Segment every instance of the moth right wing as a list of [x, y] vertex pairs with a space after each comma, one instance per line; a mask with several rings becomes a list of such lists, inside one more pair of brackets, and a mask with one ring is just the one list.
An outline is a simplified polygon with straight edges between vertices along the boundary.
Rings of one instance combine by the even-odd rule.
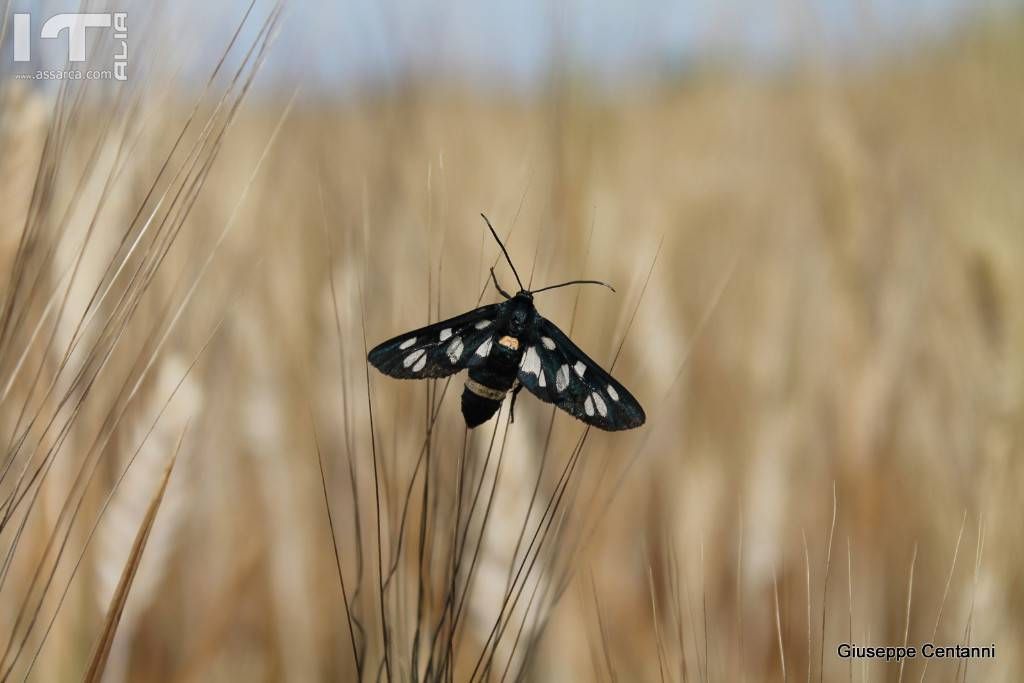
[[463, 314], [395, 337], [378, 345], [369, 352], [368, 359], [371, 364], [386, 375], [403, 379], [416, 379], [446, 377], [471, 365], [485, 357], [492, 343], [495, 325], [503, 303], [484, 305]]
[[518, 374], [519, 381], [541, 400], [551, 403], [588, 424], [609, 431], [632, 429], [644, 424], [646, 417], [643, 409], [635, 397], [619, 382], [575, 345], [559, 328], [538, 315], [537, 328], [537, 342], [527, 346], [522, 356]]

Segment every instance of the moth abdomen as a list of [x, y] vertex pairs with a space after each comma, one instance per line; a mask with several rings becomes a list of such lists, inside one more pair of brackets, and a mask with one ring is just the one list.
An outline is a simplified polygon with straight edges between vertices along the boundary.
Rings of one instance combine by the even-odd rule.
[[471, 368], [467, 378], [462, 396], [462, 411], [467, 424], [471, 428], [478, 426], [493, 417], [500, 407], [508, 391], [512, 388], [516, 378], [514, 358], [504, 358], [510, 349], [502, 347], [493, 353], [485, 364]]
[[474, 428], [488, 421], [500, 408], [505, 392], [501, 392], [501, 399], [495, 399], [482, 396], [470, 389], [470, 379], [464, 389], [461, 402], [463, 415], [468, 428]]

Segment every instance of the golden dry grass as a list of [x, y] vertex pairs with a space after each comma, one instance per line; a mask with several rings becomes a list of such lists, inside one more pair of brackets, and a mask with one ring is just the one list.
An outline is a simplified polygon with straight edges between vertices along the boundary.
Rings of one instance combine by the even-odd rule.
[[[517, 620], [499, 644], [489, 678], [541, 680], [780, 680], [1018, 680], [1024, 671], [1020, 504], [1024, 361], [1024, 91], [1020, 87], [1024, 26], [1004, 19], [862, 69], [812, 68], [759, 77], [714, 70], [622, 98], [602, 96], [568, 79], [537, 99], [497, 99], [429, 83], [333, 106], [309, 100], [244, 100], [221, 141], [187, 157], [207, 120], [227, 122], [217, 91], [206, 99], [180, 150], [170, 151], [193, 106], [190, 97], [143, 92], [142, 116], [105, 111], [103, 98], [80, 105], [58, 152], [41, 152], [58, 119], [20, 90], [5, 92], [2, 225], [0, 261], [14, 283], [21, 263], [32, 289], [7, 287], [5, 302], [20, 315], [0, 336], [1, 424], [11, 468], [0, 482], [0, 640], [7, 648], [0, 675], [24, 676], [37, 649], [33, 680], [70, 680], [83, 676], [167, 456], [190, 425], [108, 655], [107, 680], [349, 680], [356, 671], [337, 567], [341, 568], [372, 679], [383, 664], [380, 612], [390, 619], [387, 669], [396, 679], [425, 675], [427, 647], [413, 669], [420, 543], [432, 551], [422, 608], [432, 619], [444, 613], [444, 558], [455, 524], [460, 464], [488, 483], [468, 536], [481, 539], [450, 670], [454, 680], [468, 680], [502, 603], [525, 518], [533, 530], [583, 432], [582, 425], [523, 394], [514, 425], [489, 423], [467, 438], [458, 407], [459, 384], [400, 383], [365, 371], [364, 344], [475, 306], [496, 253], [477, 215], [486, 210], [535, 285], [583, 276], [611, 280], [619, 294], [594, 288], [541, 295], [537, 306], [595, 358], [613, 369], [647, 407], [648, 425], [630, 434], [588, 433], [549, 540], [528, 575], [517, 614], [537, 595], [516, 648]], [[835, 645], [969, 641], [998, 646], [996, 660], [887, 663], [840, 661]], [[419, 469], [396, 561], [403, 503], [425, 441], [433, 488], [425, 506]], [[118, 246], [140, 208], [159, 219], [127, 257]], [[47, 197], [34, 219], [28, 204], [40, 154], [51, 162]], [[109, 262], [125, 266], [99, 307], [89, 305]], [[67, 529], [67, 546], [59, 561], [46, 539]], [[70, 528], [60, 508], [84, 493]], [[46, 590], [31, 581], [38, 566], [54, 576]], [[80, 465], [97, 476], [86, 488], [74, 482]], [[380, 583], [393, 562], [396, 576], [381, 600]], [[18, 252], [27, 214], [35, 229]], [[149, 284], [129, 279], [140, 262]]]

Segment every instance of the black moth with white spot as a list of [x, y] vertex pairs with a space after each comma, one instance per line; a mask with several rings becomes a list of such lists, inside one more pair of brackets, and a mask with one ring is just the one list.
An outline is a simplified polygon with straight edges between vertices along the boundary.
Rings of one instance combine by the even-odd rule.
[[639, 403], [624, 387], [584, 353], [557, 327], [538, 313], [533, 302], [533, 293], [571, 284], [606, 284], [589, 280], [574, 281], [530, 291], [524, 289], [504, 246], [488, 221], [488, 226], [505, 255], [521, 289], [514, 297], [502, 289], [491, 271], [495, 286], [507, 301], [477, 308], [461, 315], [396, 337], [382, 343], [369, 352], [368, 359], [378, 370], [390, 376], [403, 379], [439, 378], [470, 369], [462, 397], [462, 409], [467, 425], [472, 428], [484, 423], [496, 413], [507, 393], [511, 390], [513, 410], [517, 393], [524, 387], [543, 401], [551, 403], [590, 425], [609, 431], [635, 428], [645, 423], [645, 414]]

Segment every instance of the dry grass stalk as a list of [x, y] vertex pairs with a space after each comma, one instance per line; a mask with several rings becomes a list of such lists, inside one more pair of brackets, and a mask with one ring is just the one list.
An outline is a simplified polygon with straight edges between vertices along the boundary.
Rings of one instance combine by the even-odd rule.
[[159, 510], [179, 453], [188, 429], [182, 431], [174, 453], [169, 461], [140, 526], [133, 544], [116, 590], [111, 601], [98, 642], [94, 648], [90, 663], [83, 679], [86, 683], [101, 683], [108, 659], [129, 594]]

